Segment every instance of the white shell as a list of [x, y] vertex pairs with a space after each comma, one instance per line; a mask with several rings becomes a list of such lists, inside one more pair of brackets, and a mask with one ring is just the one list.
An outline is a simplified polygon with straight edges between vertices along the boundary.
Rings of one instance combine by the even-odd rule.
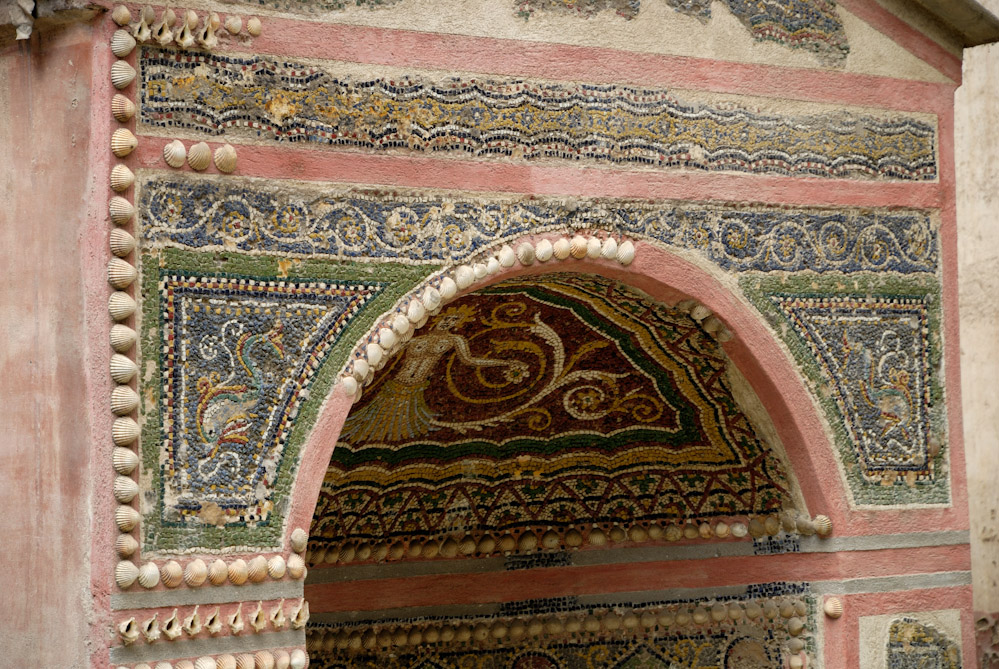
[[136, 242], [133, 236], [126, 231], [120, 228], [115, 228], [111, 230], [109, 241], [109, 246], [113, 255], [120, 257], [124, 257], [130, 254], [135, 248]]
[[134, 617], [121, 622], [118, 626], [118, 633], [124, 645], [127, 646], [131, 645], [139, 636], [139, 627]]
[[627, 240], [618, 247], [616, 258], [622, 265], [627, 266], [635, 259], [635, 249], [634, 244], [629, 240]]
[[420, 321], [426, 314], [426, 308], [420, 300], [414, 299], [410, 301], [410, 302], [407, 308], [407, 312], [406, 316], [411, 323], [414, 324]]
[[365, 349], [365, 353], [370, 366], [377, 368], [384, 356], [384, 349], [376, 343], [368, 343]]
[[701, 304], [698, 304], [692, 308], [689, 313], [693, 319], [699, 322], [704, 320], [712, 314], [711, 310], [707, 307]]
[[293, 551], [297, 553], [300, 553], [304, 551], [307, 545], [308, 535], [307, 531], [303, 528], [299, 527], [292, 532], [290, 539], [290, 544]]
[[137, 566], [132, 562], [128, 560], [124, 560], [117, 563], [115, 570], [115, 581], [118, 586], [123, 589], [127, 589], [134, 584], [138, 577], [139, 571]]
[[[202, 627], [200, 616], [198, 612], [199, 606], [196, 605], [191, 615], [184, 619], [183, 630], [186, 633], [190, 636], [195, 636], [201, 631]], [[185, 574], [185, 583], [186, 581], [186, 572]]]
[[127, 476], [117, 476], [114, 481], [112, 488], [115, 499], [121, 503], [126, 504], [132, 501], [138, 493], [138, 485], [134, 480]]
[[748, 528], [745, 524], [740, 522], [732, 523], [731, 532], [734, 537], [741, 538], [746, 536], [748, 532]]
[[535, 257], [535, 251], [534, 246], [527, 242], [524, 242], [518, 246], [516, 253], [518, 259], [521, 264], [527, 266], [533, 264]]
[[139, 23], [133, 28], [133, 34], [136, 38], [138, 42], [144, 42], [149, 40], [152, 34], [151, 27], [150, 27], [155, 20], [155, 12], [153, 8], [147, 5], [141, 10]]
[[439, 306], [442, 300], [440, 293], [435, 287], [428, 286], [420, 299], [427, 311], [433, 311]]
[[129, 155], [137, 146], [137, 139], [127, 128], [118, 128], [112, 135], [110, 144], [112, 152], [119, 158], [123, 158]]
[[129, 475], [134, 471], [138, 464], [138, 457], [136, 453], [128, 448], [116, 447], [113, 452], [113, 466], [116, 472], [125, 476]]
[[587, 256], [587, 239], [581, 235], [575, 235], [570, 242], [570, 253], [573, 258], [581, 259]]
[[240, 604], [236, 609], [234, 613], [229, 617], [228, 624], [233, 635], [238, 635], [243, 630], [244, 626], [242, 614], [242, 609]]
[[112, 412], [118, 415], [125, 415], [130, 413], [136, 409], [139, 401], [139, 396], [132, 388], [126, 385], [120, 385], [115, 387], [112, 392], [110, 404]]
[[[115, 549], [119, 557], [126, 558], [131, 557], [138, 548], [138, 543], [135, 538], [128, 534], [120, 534], [115, 541]], [[137, 576], [137, 567], [136, 569], [136, 578]]]
[[615, 259], [616, 257], [618, 245], [616, 241], [613, 237], [609, 237], [604, 240], [601, 250], [601, 256], [606, 259]]
[[208, 576], [209, 581], [214, 585], [223, 585], [228, 579], [228, 568], [224, 561], [220, 559], [216, 559], [209, 567]]
[[136, 308], [136, 304], [133, 298], [126, 293], [120, 291], [116, 291], [109, 297], [109, 312], [112, 318], [117, 321], [125, 320], [133, 314]]
[[190, 587], [198, 587], [204, 584], [208, 576], [208, 570], [207, 566], [203, 560], [199, 558], [187, 564], [184, 571], [184, 582]]
[[179, 140], [174, 140], [163, 147], [163, 156], [166, 163], [170, 166], [175, 168], [179, 168], [183, 166], [187, 158], [187, 152], [183, 143]]
[[283, 608], [284, 600], [283, 598], [271, 611], [269, 618], [274, 629], [279, 630], [285, 627], [287, 623]]
[[491, 256], [486, 263], [486, 274], [492, 275], [498, 273], [502, 268], [497, 258]]
[[268, 575], [267, 568], [267, 561], [265, 557], [261, 555], [259, 555], [250, 560], [247, 567], [248, 578], [250, 582], [257, 583], [261, 582], [266, 579]]
[[140, 516], [137, 510], [129, 506], [122, 505], [117, 507], [115, 513], [115, 522], [121, 532], [131, 532], [139, 521]]
[[112, 11], [111, 16], [113, 21], [120, 26], [127, 26], [131, 20], [131, 14], [127, 6], [123, 5], [116, 5]]
[[296, 649], [291, 652], [289, 669], [302, 669], [306, 666], [307, 658], [304, 651], [301, 649]]
[[117, 60], [112, 65], [110, 69], [110, 75], [112, 84], [118, 89], [124, 89], [133, 82], [137, 74], [135, 69], [128, 63], [122, 60]]
[[255, 37], [260, 35], [262, 31], [262, 25], [260, 19], [256, 17], [252, 17], [247, 21], [246, 28], [247, 26], [247, 31], [251, 36]]
[[457, 285], [454, 280], [449, 277], [444, 277], [441, 281], [439, 291], [443, 300], [450, 300], [456, 296], [458, 289]]
[[147, 589], [153, 588], [159, 583], [160, 577], [159, 569], [155, 563], [151, 562], [146, 562], [139, 569], [138, 581], [139, 585]]
[[546, 262], [553, 257], [553, 247], [551, 242], [547, 239], [543, 239], [537, 243], [535, 247], [535, 255], [537, 260], [541, 262]]
[[206, 656], [204, 656], [197, 659], [194, 664], [194, 669], [216, 669], [216, 662], [214, 658]]
[[129, 358], [123, 355], [115, 353], [111, 355], [110, 366], [110, 371], [112, 378], [116, 383], [123, 384], [127, 383], [134, 377], [138, 370], [136, 364]]
[[511, 246], [505, 244], [501, 248], [498, 254], [499, 263], [504, 267], [508, 268], [513, 266], [516, 260], [517, 256]]
[[228, 15], [224, 24], [226, 29], [229, 33], [234, 35], [239, 33], [242, 29], [243, 25], [241, 17], [233, 15]]
[[464, 289], [469, 287], [475, 280], [474, 270], [469, 265], [460, 265], [455, 272], [455, 280], [459, 289]]
[[[176, 42], [180, 47], [186, 49], [191, 47], [195, 43], [195, 38], [192, 32], [192, 27], [196, 27], [198, 18], [196, 12], [189, 10], [186, 20], [175, 36]], [[195, 26], [190, 26], [192, 14]]]
[[173, 40], [173, 32], [171, 28], [176, 21], [176, 16], [172, 9], [167, 8], [161, 15], [161, 19], [152, 29], [153, 38], [162, 46], [168, 46]]
[[116, 446], [127, 446], [136, 441], [139, 436], [139, 427], [135, 420], [129, 417], [119, 417], [114, 420], [112, 427], [112, 437]]
[[565, 238], [559, 238], [553, 245], [553, 251], [554, 257], [558, 260], [565, 260], [570, 256], [571, 250], [571, 246], [569, 240]]
[[113, 196], [109, 202], [109, 214], [112, 222], [116, 225], [124, 225], [128, 223], [135, 214], [135, 209], [131, 202], [122, 196]]
[[813, 520], [815, 531], [821, 537], [825, 537], [832, 533], [832, 521], [827, 515], [817, 515]]
[[112, 168], [109, 181], [112, 190], [120, 193], [126, 190], [134, 184], [135, 178], [134, 173], [126, 166], [122, 164], [117, 164]]
[[248, 570], [247, 563], [242, 559], [237, 559], [228, 565], [227, 573], [229, 581], [236, 585], [242, 585], [248, 580]]
[[134, 345], [137, 338], [136, 332], [133, 329], [121, 324], [114, 324], [110, 331], [110, 342], [113, 349], [119, 353], [124, 353], [131, 349]]
[[358, 380], [352, 376], [346, 376], [341, 379], [341, 381], [344, 391], [348, 397], [353, 397], [357, 393], [358, 387]]
[[257, 652], [254, 656], [255, 665], [256, 669], [275, 669], [275, 663], [274, 656], [269, 650], [263, 650]]
[[600, 256], [602, 246], [600, 240], [595, 237], [590, 237], [587, 241], [587, 249], [586, 254], [588, 258], [595, 259]]
[[285, 560], [282, 555], [274, 555], [268, 562], [268, 573], [271, 578], [275, 580], [279, 580], [284, 577], [287, 567]]
[[169, 588], [174, 588], [180, 585], [183, 580], [184, 572], [180, 564], [176, 560], [171, 560], [162, 566], [160, 570], [161, 579], [164, 585]]
[[137, 272], [134, 266], [121, 258], [115, 257], [109, 261], [107, 268], [107, 279], [109, 284], [114, 288], [118, 290], [122, 290], [126, 288], [134, 282], [137, 276]]
[[353, 377], [359, 382], [365, 379], [370, 369], [368, 361], [362, 358], [355, 358], [352, 363], [351, 370]]
[[119, 29], [112, 36], [110, 43], [112, 53], [119, 58], [124, 58], [128, 56], [136, 46], [136, 40], [127, 30]]
[[134, 102], [122, 94], [115, 94], [111, 102], [111, 108], [113, 117], [118, 121], [123, 123], [128, 121], [134, 116], [136, 109]]
[[391, 350], [398, 340], [396, 333], [390, 327], [383, 327], [378, 330], [378, 342], [385, 351]]
[[195, 170], [201, 171], [207, 168], [211, 162], [212, 158], [211, 150], [207, 143], [202, 142], [193, 145], [187, 153], [187, 161], [190, 167]]
[[487, 266], [483, 263], [475, 263], [472, 267], [473, 273], [476, 280], [480, 280], [485, 278], [488, 274]]
[[222, 146], [217, 148], [214, 154], [214, 163], [219, 171], [225, 173], [231, 173], [235, 170], [237, 161], [237, 154], [234, 147], [227, 143]]
[[305, 565], [303, 557], [297, 553], [289, 556], [287, 563], [287, 569], [289, 576], [294, 579], [301, 579], [305, 574]]
[[825, 613], [828, 618], [837, 619], [843, 616], [843, 603], [838, 597], [830, 597], [825, 600], [823, 608]]

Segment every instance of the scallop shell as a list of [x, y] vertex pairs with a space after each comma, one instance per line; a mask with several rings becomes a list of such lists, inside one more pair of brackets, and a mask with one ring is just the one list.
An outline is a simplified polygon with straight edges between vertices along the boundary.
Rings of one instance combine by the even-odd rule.
[[115, 479], [112, 487], [113, 495], [118, 502], [125, 504], [129, 503], [135, 498], [138, 493], [138, 485], [134, 480], [127, 476], [118, 475]]
[[605, 533], [598, 528], [593, 528], [589, 533], [587, 540], [589, 544], [596, 546], [601, 546], [607, 544], [607, 537]]
[[396, 333], [391, 328], [383, 327], [378, 330], [378, 344], [386, 351], [391, 350], [398, 340]]
[[706, 523], [701, 523], [698, 528], [698, 531], [701, 538], [706, 539], [712, 538], [714, 535], [713, 529], [710, 524]]
[[561, 544], [561, 539], [558, 533], [553, 530], [548, 530], [541, 538], [541, 545], [543, 548], [551, 550], [559, 548]]
[[140, 567], [137, 581], [139, 585], [147, 589], [153, 588], [160, 582], [160, 571], [156, 564], [152, 562], [147, 562]]
[[139, 512], [130, 506], [122, 505], [116, 508], [115, 515], [115, 522], [121, 532], [131, 532], [138, 523], [140, 518]]
[[825, 600], [823, 607], [825, 613], [829, 618], [836, 619], [840, 618], [843, 614], [844, 610], [842, 601], [836, 597], [830, 597]]
[[801, 669], [804, 665], [804, 660], [799, 656], [795, 655], [790, 657], [788, 661], [788, 665], [789, 669]]
[[308, 537], [307, 531], [303, 528], [299, 527], [292, 532], [290, 538], [290, 545], [293, 551], [297, 553], [304, 551], [307, 545]]
[[474, 270], [469, 265], [460, 265], [455, 272], [455, 280], [459, 289], [464, 289], [469, 287], [475, 280]]
[[204, 656], [197, 659], [194, 664], [194, 669], [216, 669], [216, 662], [214, 658], [206, 656]]
[[609, 237], [604, 240], [601, 249], [601, 256], [605, 259], [615, 259], [617, 254], [618, 246], [616, 241], [613, 237]]
[[730, 533], [730, 529], [727, 523], [723, 522], [718, 522], [714, 528], [714, 532], [717, 537], [722, 538], [726, 538]]
[[748, 528], [745, 524], [740, 522], [736, 522], [731, 525], [731, 533], [734, 537], [738, 538], [742, 538], [746, 536], [748, 532]]
[[262, 32], [262, 25], [260, 19], [256, 17], [252, 17], [247, 21], [246, 28], [247, 26], [247, 31], [251, 36], [255, 37], [259, 36]]
[[797, 636], [803, 632], [804, 628], [804, 623], [802, 619], [797, 617], [791, 617], [786, 623], [788, 632], [793, 636]]
[[109, 247], [113, 255], [120, 257], [128, 256], [135, 249], [136, 241], [133, 236], [126, 231], [120, 228], [115, 228], [111, 230], [109, 241]]
[[136, 138], [127, 128], [118, 128], [112, 135], [110, 144], [111, 149], [115, 156], [122, 158], [126, 157], [136, 148], [138, 143]]
[[117, 164], [111, 169], [109, 182], [112, 189], [116, 192], [122, 192], [126, 190], [134, 184], [135, 178], [134, 173], [126, 166], [122, 164]]
[[137, 372], [137, 366], [131, 359], [123, 355], [115, 353], [111, 355], [110, 366], [110, 373], [112, 378], [116, 383], [123, 384], [127, 383], [134, 377]]
[[495, 552], [496, 548], [496, 541], [491, 535], [485, 535], [479, 539], [476, 548], [477, 552], [481, 554], [491, 554]]
[[111, 81], [115, 88], [120, 90], [125, 88], [133, 82], [137, 73], [135, 69], [128, 63], [122, 60], [117, 60], [112, 65], [110, 69], [110, 75]]
[[112, 438], [116, 446], [127, 446], [135, 442], [139, 436], [139, 427], [134, 419], [127, 417], [116, 418], [112, 426]]
[[233, 15], [229, 15], [226, 19], [224, 25], [227, 31], [231, 34], [235, 35], [241, 32], [243, 25], [241, 17]]
[[127, 30], [119, 29], [112, 36], [110, 43], [110, 47], [113, 54], [119, 58], [124, 58], [128, 56], [136, 46], [136, 40]]
[[763, 521], [756, 517], [755, 517], [750, 520], [748, 530], [750, 535], [755, 538], [761, 538], [767, 534], [766, 526]]
[[250, 560], [248, 564], [248, 571], [247, 571], [250, 582], [257, 583], [261, 582], [266, 579], [268, 575], [267, 562], [266, 557], [259, 555]]
[[307, 657], [305, 653], [302, 649], [295, 649], [290, 653], [289, 669], [304, 669], [307, 663]]
[[426, 307], [420, 300], [414, 299], [408, 304], [406, 316], [412, 325], [413, 324], [418, 323], [426, 314]]
[[131, 202], [122, 196], [114, 196], [110, 199], [108, 208], [111, 222], [118, 226], [127, 224], [135, 214], [135, 209]]
[[228, 580], [235, 585], [242, 585], [248, 580], [248, 567], [246, 562], [242, 559], [237, 559], [228, 565], [227, 573], [228, 575]]
[[635, 249], [634, 244], [629, 240], [625, 240], [618, 248], [616, 256], [619, 263], [625, 266], [629, 266], [635, 257]]
[[538, 261], [542, 262], [546, 262], [552, 258], [554, 250], [551, 242], [547, 239], [541, 239], [535, 246], [535, 256]]
[[370, 366], [378, 368], [379, 364], [384, 356], [384, 349], [376, 343], [370, 343], [366, 345], [365, 352], [367, 360]]
[[211, 162], [212, 158], [211, 150], [207, 143], [202, 142], [193, 145], [187, 153], [187, 161], [190, 167], [195, 170], [201, 171], [207, 168]]
[[138, 407], [139, 395], [127, 385], [118, 385], [112, 392], [110, 405], [113, 413], [117, 415], [125, 415], [130, 413]]
[[566, 534], [564, 540], [566, 545], [573, 548], [577, 548], [583, 544], [583, 538], [580, 532], [574, 529], [570, 529]]
[[174, 588], [180, 585], [183, 580], [184, 575], [184, 571], [180, 564], [175, 560], [171, 560], [162, 566], [160, 570], [161, 579], [164, 585], [169, 588]]
[[112, 20], [119, 26], [127, 26], [131, 20], [131, 13], [127, 6], [123, 5], [116, 5], [112, 11], [111, 16]]
[[518, 549], [522, 552], [526, 552], [533, 551], [538, 545], [538, 537], [533, 531], [528, 530], [520, 535], [517, 545]]
[[265, 650], [259, 651], [254, 655], [256, 669], [275, 669], [275, 663], [274, 656], [270, 651]]
[[683, 526], [683, 532], [684, 538], [689, 539], [696, 539], [700, 535], [698, 527], [695, 524], [688, 523]]
[[475, 263], [472, 268], [476, 280], [481, 280], [485, 278], [489, 273], [487, 265], [483, 263]]
[[170, 166], [175, 168], [179, 168], [183, 166], [187, 158], [187, 151], [182, 141], [178, 140], [174, 140], [164, 145], [163, 152], [164, 161]]
[[601, 242], [597, 237], [590, 237], [587, 241], [587, 257], [594, 259], [598, 258], [600, 256], [602, 247]]
[[358, 388], [358, 381], [352, 376], [346, 376], [341, 379], [341, 384], [343, 387], [345, 394], [349, 397], [356, 395]]
[[439, 291], [443, 301], [450, 300], [456, 296], [458, 289], [457, 285], [454, 280], [449, 277], [444, 277], [441, 281]]
[[498, 538], [497, 545], [499, 552], [508, 553], [514, 551], [517, 546], [517, 542], [511, 534], [505, 533]]
[[491, 275], [496, 274], [501, 271], [502, 267], [499, 261], [496, 257], [490, 257], [486, 262], [486, 274]]
[[517, 258], [517, 255], [511, 247], [505, 244], [501, 248], [497, 256], [499, 264], [503, 267], [508, 268], [513, 266]]
[[553, 245], [553, 255], [558, 260], [564, 260], [569, 257], [571, 250], [571, 246], [569, 240], [565, 238], [559, 238]]
[[198, 587], [204, 584], [208, 576], [208, 568], [206, 564], [202, 559], [198, 558], [187, 564], [184, 571], [183, 581], [190, 587]]
[[420, 553], [421, 557], [429, 559], [436, 557], [439, 553], [440, 544], [434, 540], [428, 540], [422, 545]]
[[476, 544], [474, 538], [470, 535], [466, 535], [459, 543], [459, 550], [462, 555], [470, 555], [475, 552]]
[[122, 290], [126, 288], [134, 282], [137, 276], [137, 272], [134, 266], [121, 258], [115, 257], [109, 261], [107, 268], [107, 279], [109, 284], [117, 290]]
[[711, 310], [707, 307], [701, 304], [696, 304], [692, 309], [691, 307], [689, 314], [695, 320], [699, 322], [704, 320], [712, 314]]
[[236, 669], [255, 669], [255, 661], [253, 655], [245, 653], [236, 656]]
[[625, 540], [627, 536], [623, 529], [619, 527], [613, 527], [610, 531], [609, 535], [610, 539], [614, 542], [620, 542]]
[[287, 566], [284, 558], [280, 555], [275, 555], [267, 562], [267, 572], [270, 577], [275, 580], [279, 580], [283, 578], [287, 570]]
[[817, 515], [813, 520], [815, 531], [821, 537], [826, 537], [830, 535], [832, 531], [832, 521], [827, 515]]
[[[710, 612], [711, 619], [717, 622], [724, 620], [727, 616], [727, 611], [725, 605], [720, 603], [716, 603], [711, 607]], [[697, 613], [695, 609], [695, 623], [697, 620]]]
[[227, 143], [217, 148], [214, 154], [214, 163], [219, 171], [225, 173], [231, 173], [236, 169], [237, 155], [235, 148]]
[[113, 117], [119, 122], [124, 123], [128, 121], [134, 116], [136, 109], [134, 102], [122, 94], [115, 94], [111, 102], [111, 108]]
[[134, 346], [137, 336], [134, 330], [124, 325], [118, 324], [114, 324], [110, 331], [110, 343], [113, 349], [119, 353], [123, 353], [129, 350]]
[[527, 266], [533, 264], [536, 256], [534, 246], [527, 242], [524, 242], [518, 246], [516, 253], [518, 259], [521, 264]]
[[670, 524], [665, 530], [665, 536], [666, 540], [672, 542], [680, 540], [683, 536], [683, 531], [681, 527], [675, 524]]
[[572, 258], [581, 259], [587, 256], [587, 240], [581, 235], [575, 235], [570, 242], [569, 249]]
[[208, 579], [210, 583], [217, 586], [226, 583], [228, 579], [228, 568], [224, 561], [220, 559], [216, 559], [208, 568]]
[[750, 601], [752, 602], [747, 603], [745, 607], [745, 616], [751, 620], [755, 620], [759, 618], [763, 613], [762, 609], [758, 603]]
[[[115, 549], [120, 558], [127, 558], [132, 556], [138, 548], [138, 543], [135, 538], [128, 534], [120, 534], [115, 541]], [[137, 575], [137, 567], [136, 569], [136, 577]]]
[[123, 589], [127, 589], [136, 582], [139, 574], [138, 567], [132, 562], [128, 560], [123, 560], [118, 562], [115, 568], [115, 581], [118, 586]]
[[436, 288], [429, 286], [424, 291], [420, 299], [426, 309], [431, 312], [441, 305], [442, 298], [439, 292]]

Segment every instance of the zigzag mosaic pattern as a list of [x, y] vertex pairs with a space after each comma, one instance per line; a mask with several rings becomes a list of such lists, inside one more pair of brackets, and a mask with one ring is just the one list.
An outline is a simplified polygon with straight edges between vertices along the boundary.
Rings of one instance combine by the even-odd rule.
[[262, 56], [243, 57], [187, 53], [142, 46], [139, 59], [142, 124], [215, 136], [250, 133], [270, 140], [356, 147], [381, 151], [464, 153], [481, 158], [584, 160], [621, 164], [822, 177], [916, 180], [936, 179], [936, 127], [904, 113], [883, 118], [836, 111], [813, 115], [762, 113], [730, 104], [684, 102], [667, 91], [608, 85], [535, 83], [517, 80], [439, 79], [403, 76], [396, 80], [378, 79], [356, 80], [319, 67]]

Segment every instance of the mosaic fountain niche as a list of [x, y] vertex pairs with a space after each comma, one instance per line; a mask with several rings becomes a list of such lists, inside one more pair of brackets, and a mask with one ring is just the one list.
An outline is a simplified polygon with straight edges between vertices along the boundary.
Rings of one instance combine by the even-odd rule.
[[819, 666], [818, 601], [807, 583], [783, 580], [781, 571], [750, 567], [751, 575], [734, 572], [760, 555], [793, 552], [801, 536], [830, 531], [825, 517], [810, 518], [770, 419], [721, 345], [732, 335], [696, 301], [660, 302], [616, 280], [584, 273], [551, 273], [507, 279], [465, 294], [428, 312], [398, 343], [396, 352], [362, 376], [360, 397], [345, 421], [329, 462], [310, 530], [306, 594], [313, 612], [306, 635], [311, 667], [340, 667], [727, 667]]

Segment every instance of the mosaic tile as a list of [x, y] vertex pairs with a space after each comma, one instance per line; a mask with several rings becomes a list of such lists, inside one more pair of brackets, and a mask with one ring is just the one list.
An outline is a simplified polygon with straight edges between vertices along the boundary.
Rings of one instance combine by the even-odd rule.
[[194, 178], [158, 178], [142, 181], [138, 204], [143, 213], [143, 245], [168, 245], [203, 250], [260, 252], [356, 260], [385, 259], [432, 263], [461, 262], [491, 246], [532, 232], [597, 228], [697, 252], [728, 271], [887, 271], [903, 273], [936, 273], [939, 262], [938, 225], [924, 212], [897, 210], [727, 206], [684, 202], [650, 202], [625, 200], [578, 200], [479, 198], [439, 191], [389, 192], [329, 185], [319, 190], [255, 179], [227, 179], [224, 183]]
[[890, 112], [877, 116], [834, 109], [822, 114], [759, 112], [737, 103], [685, 100], [665, 90], [610, 85], [541, 83], [508, 79], [431, 78], [418, 76], [360, 79], [336, 73], [334, 64], [319, 66], [270, 57], [188, 53], [142, 46], [139, 60], [142, 125], [216, 137], [256, 137], [266, 140], [353, 147], [379, 151], [460, 153], [486, 159], [579, 161], [802, 176], [925, 181], [937, 178], [935, 125], [910, 114]]
[[889, 633], [889, 640], [887, 646], [886, 669], [961, 669], [962, 663], [959, 648], [944, 635], [933, 627], [909, 618], [904, 618], [892, 623]]

